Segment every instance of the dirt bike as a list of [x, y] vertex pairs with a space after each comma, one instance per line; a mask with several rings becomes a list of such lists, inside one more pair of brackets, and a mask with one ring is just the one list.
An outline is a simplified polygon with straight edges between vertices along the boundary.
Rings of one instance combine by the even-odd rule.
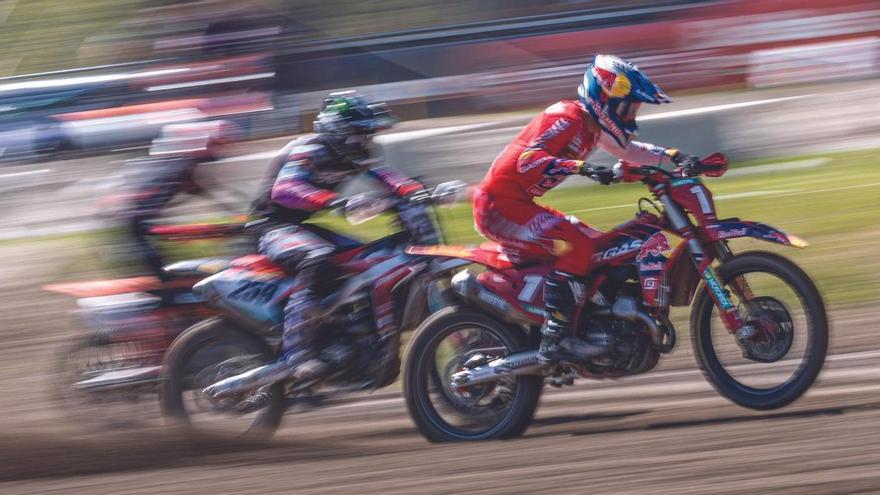
[[[77, 297], [77, 316], [82, 320], [82, 330], [62, 346], [56, 359], [54, 394], [71, 417], [81, 424], [88, 423], [101, 427], [116, 424], [129, 426], [140, 417], [133, 411], [143, 409], [143, 400], [152, 400], [157, 393], [162, 359], [171, 342], [189, 326], [217, 312], [205, 306], [203, 297], [193, 294], [192, 286], [205, 277], [205, 273], [220, 266], [224, 258], [194, 262], [185, 261], [171, 265], [173, 277], [163, 280], [153, 276], [70, 282], [43, 286], [45, 290]], [[164, 225], [151, 227], [151, 234], [167, 240], [180, 242], [239, 237], [243, 232], [243, 223]], [[110, 405], [118, 406], [114, 413], [107, 412]], [[156, 417], [153, 413], [144, 416]]]
[[461, 193], [463, 183], [443, 183], [431, 192], [419, 186], [416, 191], [391, 193], [380, 198], [358, 196], [344, 208], [351, 223], [359, 223], [389, 209], [403, 230], [366, 244], [342, 238], [330, 264], [335, 272], [326, 274], [326, 294], [322, 295], [318, 349], [322, 358], [332, 369], [319, 379], [287, 380], [221, 400], [204, 393], [205, 387], [278, 359], [282, 331], [283, 309], [293, 289], [294, 280], [262, 254], [235, 259], [225, 269], [197, 283], [193, 290], [220, 312], [220, 316], [203, 321], [186, 331], [173, 343], [165, 358], [160, 399], [165, 418], [188, 434], [267, 439], [279, 425], [284, 411], [308, 396], [377, 389], [395, 382], [400, 370], [399, 352], [401, 332], [415, 327], [427, 315], [431, 286], [427, 279], [452, 268], [430, 257], [405, 254], [405, 247], [414, 243], [431, 245], [441, 242], [441, 232], [432, 205], [451, 203]]
[[676, 331], [670, 318], [670, 306], [689, 306], [692, 350], [705, 377], [721, 395], [742, 406], [763, 411], [782, 407], [797, 399], [812, 385], [824, 362], [828, 343], [828, 322], [822, 298], [810, 278], [796, 264], [779, 255], [758, 250], [735, 254], [727, 241], [747, 237], [802, 248], [807, 243], [766, 224], [732, 218], [718, 219], [712, 194], [699, 176], [720, 177], [728, 170], [727, 158], [718, 153], [705, 157], [697, 168], [669, 171], [655, 167], [618, 163], [614, 169], [619, 182], [643, 182], [660, 205], [647, 198], [639, 199], [637, 217], [605, 233], [579, 225], [596, 243], [592, 272], [575, 284], [576, 310], [573, 332], [583, 345], [571, 350], [579, 359], [549, 367], [539, 364], [540, 327], [544, 318], [542, 283], [553, 261], [545, 252], [514, 249], [489, 242], [476, 248], [448, 246], [412, 246], [407, 252], [469, 261], [473, 264], [451, 278], [453, 300], [448, 307], [433, 314], [419, 327], [410, 342], [404, 366], [404, 392], [409, 413], [424, 436], [433, 441], [478, 440], [522, 435], [533, 417], [544, 381], [559, 387], [573, 384], [575, 377], [612, 378], [644, 373], [656, 367], [661, 356], [676, 347]]

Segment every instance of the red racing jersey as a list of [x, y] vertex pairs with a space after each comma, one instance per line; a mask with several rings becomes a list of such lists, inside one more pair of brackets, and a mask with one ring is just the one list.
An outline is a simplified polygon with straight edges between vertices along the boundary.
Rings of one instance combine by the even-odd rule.
[[622, 160], [645, 165], [662, 165], [670, 161], [665, 148], [634, 141], [622, 149], [612, 137], [605, 136], [577, 100], [561, 100], [533, 118], [519, 134], [496, 158], [480, 186], [483, 191], [497, 198], [532, 201], [565, 180], [568, 176], [579, 173], [585, 159], [597, 146]]

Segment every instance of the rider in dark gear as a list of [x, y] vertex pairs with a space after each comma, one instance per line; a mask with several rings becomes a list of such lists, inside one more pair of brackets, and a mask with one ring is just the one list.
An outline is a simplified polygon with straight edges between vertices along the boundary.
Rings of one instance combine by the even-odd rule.
[[217, 397], [253, 389], [289, 378], [317, 377], [329, 366], [320, 360], [314, 345], [320, 326], [317, 303], [322, 290], [321, 283], [333, 269], [330, 258], [336, 251], [355, 241], [304, 221], [318, 211], [345, 207], [347, 200], [335, 192], [343, 183], [362, 173], [374, 178], [391, 190], [402, 194], [422, 188], [420, 184], [387, 168], [370, 168], [377, 160], [371, 157], [368, 148], [372, 135], [391, 126], [393, 120], [384, 104], [369, 103], [362, 95], [350, 91], [329, 94], [314, 122], [315, 134], [303, 136], [286, 145], [272, 162], [269, 180], [261, 197], [255, 202], [254, 209], [268, 218], [259, 241], [258, 250], [295, 277], [294, 287], [285, 309], [281, 358], [276, 362], [220, 382], [208, 388], [206, 392]]
[[[181, 193], [210, 195], [226, 209], [230, 209], [228, 202], [217, 194], [216, 188], [206, 183], [207, 177], [202, 177], [197, 182], [195, 173], [200, 163], [215, 161], [222, 146], [235, 140], [238, 131], [232, 123], [225, 121], [210, 121], [167, 125], [163, 127], [160, 136], [153, 141], [147, 158], [132, 160], [126, 164], [126, 193], [109, 198], [108, 202], [122, 202], [124, 213], [131, 233], [143, 259], [153, 273], [162, 280], [167, 280], [167, 275], [163, 270], [164, 263], [160, 254], [149, 238], [152, 223], [172, 201]], [[102, 206], [109, 206], [106, 201]]]

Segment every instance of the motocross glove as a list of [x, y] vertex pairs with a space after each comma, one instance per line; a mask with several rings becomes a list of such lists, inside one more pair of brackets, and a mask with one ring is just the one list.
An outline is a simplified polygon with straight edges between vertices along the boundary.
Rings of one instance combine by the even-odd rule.
[[666, 152], [674, 164], [690, 172], [699, 168], [700, 164], [700, 159], [696, 156], [686, 154], [674, 149], [668, 149]]
[[337, 196], [328, 203], [325, 208], [326, 209], [332, 212], [340, 214], [344, 213], [347, 204], [350, 198], [341, 196]]
[[610, 185], [611, 183], [615, 182], [616, 178], [615, 174], [612, 169], [602, 166], [593, 167], [584, 165], [579, 169], [579, 174], [588, 177], [597, 182], [603, 185]]

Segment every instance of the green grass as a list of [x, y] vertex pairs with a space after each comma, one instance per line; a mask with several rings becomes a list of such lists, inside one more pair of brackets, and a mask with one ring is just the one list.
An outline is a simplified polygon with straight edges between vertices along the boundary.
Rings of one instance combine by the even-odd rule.
[[[877, 199], [880, 194], [880, 168], [874, 163], [876, 151], [823, 154], [831, 162], [821, 167], [748, 176], [704, 179], [716, 197], [719, 216], [764, 222], [803, 238], [811, 243], [811, 247], [801, 250], [750, 239], [732, 240], [734, 250], [762, 249], [783, 253], [802, 266], [814, 279], [831, 304], [863, 304], [880, 300], [880, 228], [877, 221]], [[612, 186], [572, 187], [551, 191], [541, 202], [577, 216], [597, 228], [608, 229], [631, 218], [636, 211], [636, 201], [648, 193], [641, 184], [619, 184]], [[481, 242], [481, 237], [474, 230], [469, 204], [459, 204], [451, 208], [438, 211], [449, 244], [471, 244]], [[315, 221], [366, 240], [384, 235], [389, 231], [388, 218], [384, 217], [353, 227], [337, 216], [323, 215]], [[169, 255], [175, 259], [211, 255], [218, 251], [217, 245], [203, 242], [174, 245]], [[114, 232], [107, 231], [96, 235], [67, 235], [39, 242], [90, 244], [97, 248], [113, 242]], [[87, 259], [77, 258], [62, 272], [63, 278], [73, 278], [84, 270], [97, 270], [108, 267], [103, 259], [91, 256]], [[728, 195], [758, 193], [762, 191], [789, 191], [778, 197], [757, 196], [724, 198]], [[111, 267], [118, 273], [133, 273], [135, 268], [118, 264]], [[759, 160], [745, 165], [767, 164], [770, 160]], [[776, 161], [791, 161], [787, 158]]]
[[[824, 154], [831, 162], [820, 167], [736, 177], [708, 178], [704, 181], [718, 199], [716, 205], [720, 217], [734, 217], [766, 223], [807, 240], [812, 245], [802, 250], [750, 239], [732, 240], [733, 250], [769, 250], [784, 254], [802, 266], [814, 279], [829, 301], [835, 304], [864, 303], [880, 300], [880, 227], [877, 204], [880, 193], [880, 167], [875, 162], [876, 150], [867, 151]], [[573, 214], [597, 228], [608, 229], [629, 219], [636, 213], [636, 200], [649, 194], [642, 184], [619, 184], [608, 187], [597, 186], [564, 188], [549, 192], [540, 202]], [[474, 230], [469, 204], [462, 204], [439, 211], [448, 243], [478, 243], [482, 239]], [[376, 220], [354, 228], [337, 218], [321, 217], [321, 222], [344, 232], [366, 238], [375, 238], [387, 231], [384, 220]], [[787, 191], [776, 197], [760, 196], [724, 198], [728, 195], [757, 193], [763, 191]], [[774, 160], [762, 159], [733, 165], [739, 167], [793, 160], [786, 158]]]

